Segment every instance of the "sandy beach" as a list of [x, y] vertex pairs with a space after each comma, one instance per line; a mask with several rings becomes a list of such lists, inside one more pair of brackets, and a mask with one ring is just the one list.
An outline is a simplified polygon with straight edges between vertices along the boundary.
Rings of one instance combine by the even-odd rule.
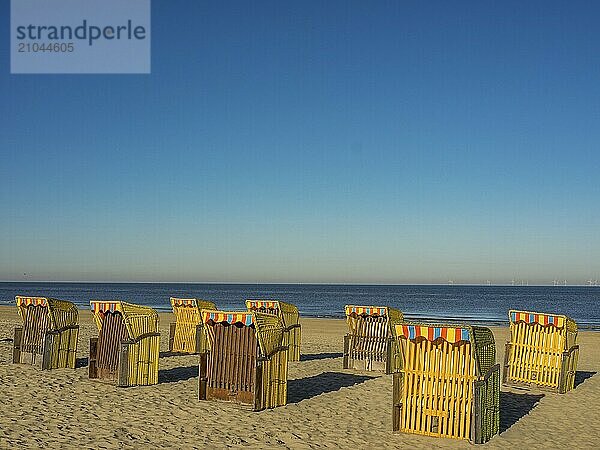
[[[90, 337], [98, 333], [88, 311], [80, 312], [80, 333], [77, 368], [42, 371], [31, 366], [11, 364], [13, 328], [21, 323], [15, 308], [0, 306], [0, 448], [59, 448], [222, 448], [226, 447], [275, 448], [469, 448], [469, 442], [425, 437], [391, 432], [392, 377], [371, 372], [358, 372], [342, 369], [343, 336], [346, 332], [346, 321], [330, 319], [303, 319], [302, 361], [290, 363], [287, 406], [255, 413], [237, 404], [197, 401], [197, 356], [169, 356], [168, 351], [168, 327], [173, 318], [171, 314], [161, 314], [161, 356], [158, 386], [121, 388], [88, 379], [87, 364]], [[483, 446], [487, 448], [600, 448], [600, 374], [600, 333], [586, 331], [578, 334], [581, 351], [575, 390], [563, 395], [501, 387], [501, 433]], [[502, 361], [507, 328], [493, 328], [498, 351], [498, 362]]]

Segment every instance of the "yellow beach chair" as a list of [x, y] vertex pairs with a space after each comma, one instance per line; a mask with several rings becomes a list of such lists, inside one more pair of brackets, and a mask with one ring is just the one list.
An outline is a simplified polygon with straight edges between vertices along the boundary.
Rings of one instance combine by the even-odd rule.
[[15, 328], [13, 358], [13, 363], [27, 363], [39, 366], [43, 369], [68, 368], [75, 368], [77, 346], [79, 329], [78, 320], [78, 311], [75, 305], [71, 302], [44, 297], [36, 297], [16, 296], [15, 299], [19, 314], [23, 323], [22, 327]]
[[207, 338], [207, 351], [200, 354], [199, 381], [199, 400], [225, 400], [250, 405], [254, 411], [285, 405], [287, 400], [288, 348], [283, 345], [285, 328], [280, 317], [274, 315], [248, 311], [238, 312], [212, 311], [204, 310], [202, 313], [205, 333]]
[[496, 362], [496, 350], [493, 334], [488, 328], [442, 324], [405, 323], [393, 323], [393, 332], [400, 345], [404, 365], [399, 372], [393, 374], [393, 430], [430, 436], [463, 439], [476, 443], [485, 443], [499, 432], [499, 420], [500, 366]]
[[284, 345], [288, 345], [288, 361], [300, 361], [301, 331], [301, 326], [299, 322], [299, 312], [297, 307], [292, 304], [275, 300], [268, 300], [248, 299], [246, 302], [247, 311], [256, 311], [264, 313], [279, 315], [285, 327], [285, 341]]
[[96, 378], [113, 381], [118, 386], [152, 385], [158, 383], [159, 343], [160, 336], [159, 329], [159, 317], [156, 311], [151, 308], [115, 300], [106, 301], [102, 300], [91, 301], [91, 308], [98, 330], [98, 338], [90, 338], [89, 378]]
[[388, 374], [398, 370], [401, 362], [398, 353], [397, 342], [393, 339], [390, 324], [390, 319], [400, 322], [403, 318], [402, 311], [385, 306], [364, 306], [346, 305], [345, 310], [349, 332], [344, 338], [344, 349], [343, 368], [348, 369], [357, 369], [371, 371], [375, 370], [384, 372]]
[[170, 324], [169, 351], [173, 352], [190, 353], [201, 353], [204, 345], [204, 333], [198, 328], [202, 323], [201, 313], [202, 309], [215, 310], [217, 306], [212, 302], [193, 298], [187, 299], [177, 298], [171, 297], [170, 300], [174, 314], [176, 318], [176, 322]]
[[510, 340], [506, 345], [503, 383], [508, 385], [525, 386], [535, 385], [540, 388], [562, 393], [573, 390], [579, 353], [579, 347], [576, 343], [577, 339], [577, 325], [575, 321], [566, 316], [511, 310], [509, 314], [510, 328]]

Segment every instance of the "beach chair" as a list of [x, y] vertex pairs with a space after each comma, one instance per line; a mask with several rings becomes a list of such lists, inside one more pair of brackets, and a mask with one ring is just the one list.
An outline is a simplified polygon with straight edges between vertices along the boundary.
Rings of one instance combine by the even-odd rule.
[[510, 328], [510, 341], [506, 343], [505, 358], [503, 374], [503, 383], [507, 385], [524, 386], [536, 385], [540, 388], [560, 393], [564, 393], [573, 389], [579, 353], [579, 347], [576, 343], [577, 337], [577, 323], [566, 316], [511, 310], [509, 314]]
[[43, 297], [34, 297], [16, 296], [15, 301], [24, 326], [15, 328], [13, 354], [13, 363], [26, 363], [38, 366], [42, 369], [75, 368], [79, 328], [78, 321], [78, 310], [72, 302]]
[[160, 337], [159, 328], [159, 317], [156, 311], [149, 307], [132, 304], [116, 300], [109, 301], [91, 301], [91, 308], [98, 330], [98, 338], [90, 338], [89, 378], [96, 378], [115, 382], [117, 386], [153, 385], [158, 382], [159, 342]]
[[194, 353], [201, 353], [204, 345], [204, 334], [201, 328], [202, 324], [201, 311], [204, 309], [215, 310], [217, 306], [212, 302], [193, 298], [188, 299], [170, 297], [173, 312], [176, 318], [176, 322], [170, 324], [169, 352]]
[[393, 374], [393, 430], [430, 436], [464, 439], [477, 444], [486, 442], [499, 432], [500, 365], [496, 363], [496, 349], [493, 335], [489, 328], [443, 324], [423, 324], [403, 322], [392, 324], [393, 334], [399, 343], [403, 364], [399, 372]]
[[247, 311], [256, 311], [265, 313], [278, 315], [281, 319], [285, 328], [284, 345], [288, 345], [288, 361], [300, 361], [301, 331], [301, 326], [299, 322], [299, 312], [297, 307], [292, 304], [274, 300], [266, 300], [248, 299], [246, 302]]
[[280, 317], [274, 315], [257, 312], [229, 312], [204, 310], [202, 313], [205, 333], [207, 338], [207, 350], [200, 355], [199, 379], [199, 400], [224, 400], [249, 405], [255, 411], [285, 405], [287, 400], [287, 384], [288, 350], [283, 344], [285, 328]]
[[401, 310], [384, 306], [362, 306], [346, 305], [345, 310], [349, 333], [344, 336], [344, 350], [343, 365], [344, 369], [357, 369], [369, 371], [382, 371], [388, 374], [398, 370], [401, 362], [398, 353], [397, 342], [393, 339], [390, 326], [390, 317], [397, 321], [402, 321], [403, 317]]

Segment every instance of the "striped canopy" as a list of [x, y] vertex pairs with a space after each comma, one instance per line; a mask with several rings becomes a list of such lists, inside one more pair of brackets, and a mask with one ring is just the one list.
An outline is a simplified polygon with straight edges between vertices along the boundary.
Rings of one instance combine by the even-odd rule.
[[19, 315], [25, 324], [27, 313], [28, 306], [39, 306], [45, 308], [45, 312], [48, 316], [50, 320], [50, 329], [57, 329], [71, 325], [76, 325], [78, 321], [78, 311], [76, 307], [72, 302], [46, 297], [15, 296], [15, 301], [18, 309]]
[[405, 324], [403, 325], [396, 325], [395, 329], [397, 336], [412, 340], [417, 338], [422, 337], [430, 341], [434, 341], [440, 337], [449, 343], [456, 343], [462, 341], [471, 341], [469, 328], [457, 327], [456, 329], [455, 327], [419, 325], [411, 325]]
[[123, 310], [120, 301], [90, 301], [91, 310], [95, 313], [93, 314], [110, 312], [113, 313], [117, 311], [123, 314]]
[[354, 315], [380, 316], [388, 316], [388, 308], [380, 306], [365, 306], [345, 305], [345, 311], [347, 316]]
[[278, 309], [279, 307], [279, 301], [275, 300], [266, 300], [248, 299], [250, 300], [246, 300], [246, 305], [248, 309], [257, 309], [261, 308], [272, 309]]
[[246, 326], [250, 326], [254, 324], [254, 316], [252, 312], [236, 312], [220, 311], [202, 310], [202, 319], [203, 323], [207, 323], [211, 322], [216, 323], [226, 323], [231, 324], [240, 323]]
[[16, 303], [18, 307], [24, 306], [25, 307], [30, 305], [39, 306], [44, 306], [44, 307], [48, 306], [48, 302], [46, 298], [42, 297], [32, 297], [16, 296], [15, 299]]
[[196, 306], [196, 299], [192, 298], [193, 299], [187, 299], [170, 297], [171, 305], [174, 306], [189, 306], [191, 307]]
[[135, 339], [148, 333], [158, 332], [159, 326], [159, 317], [157, 312], [153, 309], [146, 306], [128, 303], [118, 300], [92, 300], [90, 304], [97, 327], [101, 331], [105, 318], [105, 314], [109, 312], [112, 313], [119, 312], [122, 316], [130, 337]]
[[566, 320], [566, 316], [558, 315], [554, 315], [542, 313], [538, 313], [523, 311], [517, 311], [511, 310], [509, 314], [510, 321], [514, 323], [519, 322], [523, 322], [532, 324], [535, 323], [545, 326], [552, 325], [558, 328], [563, 328]]

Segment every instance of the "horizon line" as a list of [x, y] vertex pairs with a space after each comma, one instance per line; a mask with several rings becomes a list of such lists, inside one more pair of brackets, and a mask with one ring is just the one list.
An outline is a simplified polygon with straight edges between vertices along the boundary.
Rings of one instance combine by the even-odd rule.
[[239, 285], [313, 285], [368, 286], [478, 286], [501, 287], [505, 286], [512, 287], [543, 287], [547, 286], [556, 287], [576, 287], [580, 286], [585, 287], [600, 287], [598, 284], [591, 285], [586, 283], [580, 284], [553, 284], [550, 282], [547, 284], [534, 283], [530, 284], [504, 283], [475, 283], [467, 282], [463, 283], [459, 282], [421, 283], [416, 282], [398, 283], [368, 282], [289, 282], [285, 281], [279, 282], [258, 282], [208, 281], [117, 281], [63, 280], [0, 280], [0, 283], [58, 283], [109, 284], [206, 284]]

